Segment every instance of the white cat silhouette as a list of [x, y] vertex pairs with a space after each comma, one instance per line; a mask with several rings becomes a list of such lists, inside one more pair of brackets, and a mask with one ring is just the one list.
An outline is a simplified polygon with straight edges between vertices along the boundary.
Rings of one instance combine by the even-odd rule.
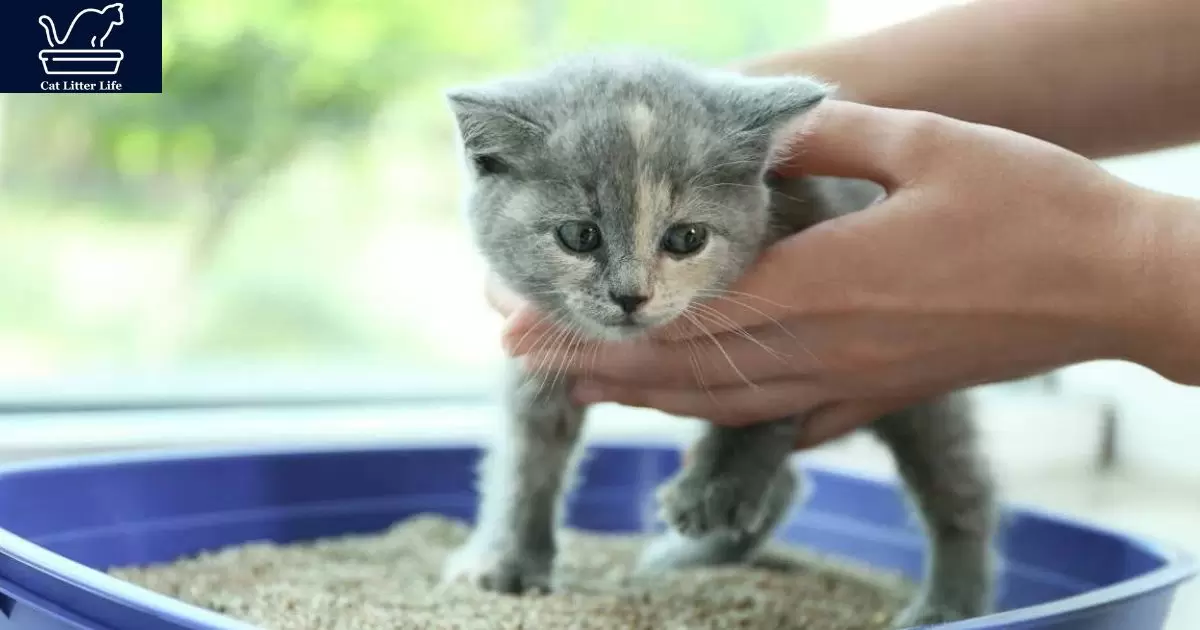
[[[93, 48], [102, 48], [106, 39], [111, 33], [113, 28], [124, 23], [123, 4], [119, 2], [110, 4], [101, 9], [88, 8], [81, 11], [75, 16], [67, 30], [60, 38], [53, 20], [49, 16], [43, 15], [39, 17], [38, 21], [45, 31], [50, 48], [61, 46], [70, 41], [73, 35], [80, 35], [74, 32], [77, 25], [86, 28], [90, 24], [79, 25], [79, 21], [87, 16], [87, 19], [93, 21], [98, 28], [89, 29], [91, 33], [84, 33], [83, 36], [88, 37], [88, 44]], [[76, 43], [69, 48], [82, 48], [82, 44]], [[90, 17], [94, 13], [100, 20]]]

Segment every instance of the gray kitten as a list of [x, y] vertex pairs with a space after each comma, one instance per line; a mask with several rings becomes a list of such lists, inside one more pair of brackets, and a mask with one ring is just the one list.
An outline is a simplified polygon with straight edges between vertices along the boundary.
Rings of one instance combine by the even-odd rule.
[[[877, 198], [881, 189], [867, 182], [821, 178], [777, 181], [768, 172], [780, 149], [779, 131], [829, 96], [827, 86], [802, 77], [754, 78], [697, 68], [654, 55], [618, 53], [575, 57], [540, 72], [453, 91], [448, 96], [457, 124], [470, 183], [467, 212], [473, 234], [494, 273], [551, 317], [592, 339], [625, 339], [671, 322], [696, 303], [731, 285], [771, 242], [837, 215], [862, 209]], [[513, 363], [506, 388], [507, 421], [482, 464], [481, 504], [475, 532], [447, 564], [445, 579], [468, 579], [482, 588], [510, 593], [550, 590], [562, 498], [572, 472], [585, 410], [567, 399], [571, 380], [523, 370]], [[902, 626], [949, 621], [986, 614], [992, 599], [991, 541], [995, 527], [992, 480], [975, 446], [975, 432], [962, 394], [936, 399], [877, 420], [870, 428], [890, 449], [925, 524], [931, 547], [921, 594], [895, 622]], [[660, 511], [670, 530], [645, 550], [639, 566], [645, 572], [746, 561], [772, 533], [796, 495], [798, 482], [788, 461], [796, 435], [796, 417], [742, 428], [708, 427], [684, 468], [659, 490]]]

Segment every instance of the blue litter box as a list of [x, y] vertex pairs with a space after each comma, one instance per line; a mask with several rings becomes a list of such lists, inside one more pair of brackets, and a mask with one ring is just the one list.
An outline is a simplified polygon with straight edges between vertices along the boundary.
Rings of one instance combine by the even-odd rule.
[[[0, 469], [0, 630], [97, 630], [248, 629], [244, 624], [125, 583], [101, 573], [109, 566], [164, 562], [205, 550], [263, 538], [283, 542], [382, 530], [406, 516], [426, 511], [470, 519], [475, 509], [473, 477], [479, 450], [472, 447], [301, 451], [257, 450], [89, 458]], [[1159, 545], [1054, 517], [1016, 509], [1011, 513], [1001, 545], [1006, 562], [999, 614], [939, 627], [953, 629], [1155, 630], [1163, 627], [1176, 587], [1195, 572], [1190, 559]], [[780, 534], [787, 541], [917, 577], [921, 565], [923, 540], [894, 485], [809, 468], [814, 487], [810, 501], [782, 527]], [[568, 521], [576, 527], [610, 531], [643, 531], [653, 527], [652, 490], [680, 465], [677, 451], [668, 448], [593, 446], [581, 486], [570, 503]]]

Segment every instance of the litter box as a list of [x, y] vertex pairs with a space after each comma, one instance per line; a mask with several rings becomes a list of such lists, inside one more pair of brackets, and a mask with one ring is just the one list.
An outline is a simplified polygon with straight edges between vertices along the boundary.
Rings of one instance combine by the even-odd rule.
[[[163, 562], [209, 549], [262, 539], [284, 542], [382, 530], [406, 516], [428, 511], [470, 519], [475, 509], [473, 478], [479, 449], [464, 447], [295, 450], [250, 450], [94, 457], [0, 468], [0, 630], [155, 630], [196, 629], [247, 630], [247, 625], [119, 581], [101, 572], [110, 566]], [[939, 627], [951, 629], [1153, 630], [1163, 628], [1176, 587], [1195, 573], [1189, 558], [1161, 545], [1052, 516], [1016, 509], [1009, 512], [1001, 547], [1005, 562], [999, 614]], [[779, 532], [784, 541], [918, 577], [924, 541], [895, 485], [809, 467], [814, 492], [804, 508], [796, 511]], [[610, 531], [643, 531], [654, 528], [652, 490], [679, 466], [679, 453], [670, 448], [593, 444], [583, 482], [569, 503], [568, 523], [579, 528]]]
[[49, 75], [71, 74], [76, 75], [115, 75], [119, 70], [120, 64], [124, 57], [123, 51], [99, 49], [95, 50], [57, 49], [43, 49], [38, 54], [42, 63], [44, 72]]

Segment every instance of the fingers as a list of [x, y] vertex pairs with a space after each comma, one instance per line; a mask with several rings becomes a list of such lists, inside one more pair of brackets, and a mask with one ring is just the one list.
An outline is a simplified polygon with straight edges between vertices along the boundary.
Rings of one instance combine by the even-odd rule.
[[502, 331], [502, 345], [510, 354], [513, 346], [526, 340], [537, 341], [554, 330], [532, 306], [506, 287], [493, 275], [489, 275], [485, 285], [485, 296], [488, 303], [494, 310], [507, 318]]
[[[873, 211], [882, 213], [884, 204], [899, 203], [906, 191], [897, 190], [917, 180], [929, 165], [940, 163], [963, 123], [930, 113], [881, 108], [841, 101], [827, 101], [816, 108], [795, 136], [793, 156], [777, 170], [785, 176], [822, 175], [872, 180], [884, 186], [892, 196]], [[731, 289], [710, 297], [692, 308], [700, 322], [673, 326], [655, 335], [664, 339], [681, 339], [779, 321], [803, 311], [814, 312], [822, 308], [821, 300], [839, 300], [846, 288], [834, 286], [827, 262], [861, 246], [855, 226], [861, 225], [863, 215], [855, 214], [827, 221], [772, 245]], [[826, 269], [817, 275], [808, 271]]]
[[576, 400], [583, 404], [610, 402], [636, 407], [651, 408], [673, 415], [697, 418], [728, 426], [739, 426], [777, 419], [805, 411], [821, 403], [816, 390], [805, 382], [791, 381], [778, 381], [754, 387], [740, 386], [704, 389], [696, 388], [659, 389], [627, 387], [593, 380], [578, 383], [573, 393]]
[[520, 297], [503, 285], [501, 281], [493, 275], [489, 275], [485, 283], [485, 297], [488, 303], [494, 310], [507, 317], [522, 306], [524, 302]]
[[502, 347], [509, 356], [517, 356], [553, 345], [553, 340], [565, 340], [568, 336], [566, 331], [556, 326], [545, 316], [526, 303], [522, 303], [520, 307], [511, 314], [506, 321], [502, 331]]
[[[583, 346], [546, 348], [545, 342], [522, 358], [528, 369], [575, 374], [608, 382], [632, 384], [647, 387], [715, 387], [744, 384], [783, 378], [800, 378], [818, 368], [821, 363], [796, 340], [768, 327], [741, 334], [733, 333], [679, 342], [642, 341], [604, 344], [589, 343]], [[529, 338], [546, 339], [546, 333], [531, 334], [517, 345], [535, 347], [540, 343]]]
[[[784, 266], [788, 252], [773, 248], [765, 253], [756, 266], [754, 272], [733, 289], [720, 292], [690, 306], [687, 314], [652, 332], [649, 337], [661, 340], [682, 340], [714, 333], [738, 331], [745, 335], [746, 329], [767, 323], [777, 327], [792, 309], [780, 300], [786, 299], [787, 285], [782, 283], [788, 274]], [[543, 324], [543, 315], [503, 287], [489, 283], [486, 288], [489, 305], [509, 318], [504, 330], [502, 341], [504, 347], [512, 356], [522, 356], [541, 343], [542, 336], [559, 333], [558, 329]]]
[[796, 450], [808, 449], [845, 436], [867, 425], [888, 413], [906, 406], [911, 401], [900, 399], [872, 399], [868, 400], [854, 400], [826, 406], [818, 410], [806, 418], [799, 420], [799, 433], [796, 444]]
[[494, 310], [507, 318], [502, 331], [502, 346], [511, 354], [518, 343], [523, 343], [528, 340], [531, 344], [556, 331], [534, 307], [508, 288], [494, 275], [489, 275], [485, 285], [485, 296], [488, 303]]
[[558, 335], [562, 330], [548, 324], [544, 316], [529, 306], [527, 306], [510, 315], [502, 332], [502, 345], [508, 354], [512, 356], [521, 356], [542, 345], [549, 335]]
[[830, 100], [821, 104], [805, 119], [793, 142], [794, 147], [791, 158], [776, 169], [785, 176], [820, 175], [872, 180], [891, 192], [912, 178], [916, 172], [913, 158], [925, 148], [930, 137], [945, 133], [953, 125], [950, 119], [927, 113], [876, 107], [846, 101]]

